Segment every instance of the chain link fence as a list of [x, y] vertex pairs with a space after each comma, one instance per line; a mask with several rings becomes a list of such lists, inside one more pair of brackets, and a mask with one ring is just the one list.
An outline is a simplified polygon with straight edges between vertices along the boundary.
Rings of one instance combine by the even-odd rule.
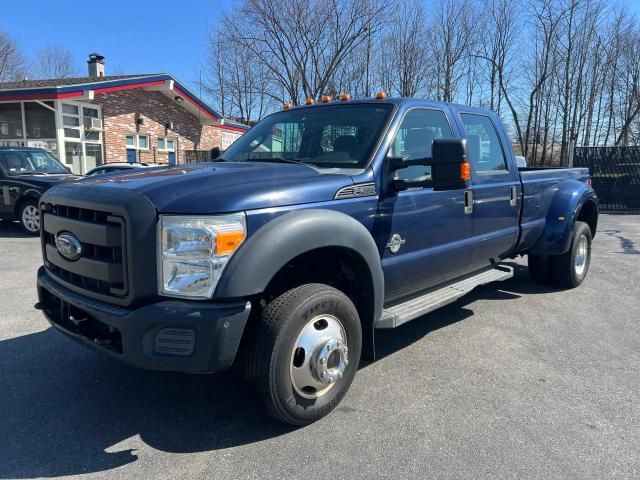
[[592, 178], [592, 185], [599, 198], [600, 204], [600, 212], [605, 213], [617, 213], [640, 214], [640, 146], [629, 146], [625, 147], [575, 147], [573, 162], [574, 167], [588, 167]]

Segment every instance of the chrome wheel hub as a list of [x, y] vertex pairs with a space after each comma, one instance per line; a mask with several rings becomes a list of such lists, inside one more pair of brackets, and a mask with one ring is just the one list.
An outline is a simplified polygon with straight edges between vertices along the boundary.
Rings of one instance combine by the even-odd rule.
[[583, 275], [586, 268], [589, 252], [588, 240], [584, 234], [579, 238], [574, 263], [574, 267], [576, 275], [579, 276]]
[[338, 380], [342, 378], [349, 363], [348, 356], [348, 349], [344, 327], [336, 317], [331, 315], [321, 315], [314, 318], [304, 326], [294, 344], [290, 362], [290, 375], [292, 384], [296, 392], [304, 398], [315, 399], [329, 391]]
[[22, 223], [29, 231], [34, 232], [38, 231], [40, 227], [40, 218], [38, 208], [32, 205], [28, 205], [30, 206], [25, 207], [22, 213], [22, 217], [21, 219]]

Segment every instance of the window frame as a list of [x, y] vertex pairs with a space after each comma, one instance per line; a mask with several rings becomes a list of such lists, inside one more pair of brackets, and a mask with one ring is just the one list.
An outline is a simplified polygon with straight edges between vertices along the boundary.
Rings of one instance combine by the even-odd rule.
[[470, 115], [487, 118], [493, 128], [501, 150], [503, 158], [505, 169], [495, 170], [478, 170], [477, 160], [469, 158], [473, 167], [473, 173], [480, 176], [501, 175], [510, 175], [511, 173], [510, 166], [504, 147], [499, 130], [496, 127], [496, 125], [491, 115], [484, 113], [482, 113], [464, 110], [458, 112], [458, 115], [461, 129], [463, 134], [463, 138], [467, 139], [467, 133], [465, 125], [463, 121], [462, 115]]
[[[141, 151], [149, 151], [151, 148], [151, 134], [143, 134], [131, 132], [125, 134], [125, 149], [133, 149]], [[147, 146], [144, 148], [140, 146], [139, 137], [147, 137]], [[126, 139], [131, 135], [134, 139], [134, 145], [128, 145]]]
[[[451, 134], [450, 138], [455, 139], [456, 138], [456, 132], [453, 127], [452, 119], [445, 109], [437, 107], [420, 105], [418, 106], [413, 106], [409, 108], [402, 113], [394, 132], [391, 136], [390, 142], [386, 153], [384, 157], [384, 162], [389, 157], [397, 136], [404, 122], [407, 115], [414, 110], [427, 110], [439, 112], [444, 115]], [[418, 189], [427, 189], [431, 190], [434, 188], [430, 185], [426, 185], [420, 186], [417, 185], [409, 187], [407, 191]], [[410, 183], [417, 183], [415, 182], [407, 182]]]
[[[177, 139], [176, 137], [158, 136], [157, 135], [156, 143], [156, 147], [157, 151], [162, 152], [174, 152], [176, 151]], [[171, 149], [168, 148], [168, 141], [174, 142], [173, 143], [173, 148]], [[164, 143], [164, 147], [160, 149], [159, 143], [162, 139]]]

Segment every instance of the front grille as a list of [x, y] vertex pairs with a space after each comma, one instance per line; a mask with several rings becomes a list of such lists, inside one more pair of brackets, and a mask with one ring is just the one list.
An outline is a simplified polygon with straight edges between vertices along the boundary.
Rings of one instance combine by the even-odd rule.
[[[113, 215], [108, 212], [55, 204], [42, 204], [42, 240], [45, 265], [51, 275], [68, 284], [84, 290], [106, 296], [126, 297], [128, 289], [124, 250], [125, 242], [125, 223], [123, 218]], [[56, 235], [64, 232], [71, 233], [81, 242], [82, 254], [77, 260], [71, 261], [61, 256], [56, 247]]]

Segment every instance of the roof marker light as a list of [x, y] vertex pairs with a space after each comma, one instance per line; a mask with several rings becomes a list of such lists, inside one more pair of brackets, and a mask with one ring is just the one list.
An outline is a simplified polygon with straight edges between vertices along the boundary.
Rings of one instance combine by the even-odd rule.
[[322, 95], [321, 98], [321, 102], [324, 103], [328, 103], [331, 99], [332, 98], [328, 95]]
[[342, 101], [349, 101], [351, 98], [350, 94], [346, 92], [345, 92], [341, 94], [339, 98]]
[[386, 98], [386, 93], [382, 91], [380, 91], [375, 94], [375, 98], [381, 100]]
[[291, 108], [291, 104], [289, 103], [284, 103], [282, 107], [283, 110], [289, 110]]
[[314, 99], [311, 97], [307, 97], [305, 100], [305, 105], [310, 105], [314, 104]]

